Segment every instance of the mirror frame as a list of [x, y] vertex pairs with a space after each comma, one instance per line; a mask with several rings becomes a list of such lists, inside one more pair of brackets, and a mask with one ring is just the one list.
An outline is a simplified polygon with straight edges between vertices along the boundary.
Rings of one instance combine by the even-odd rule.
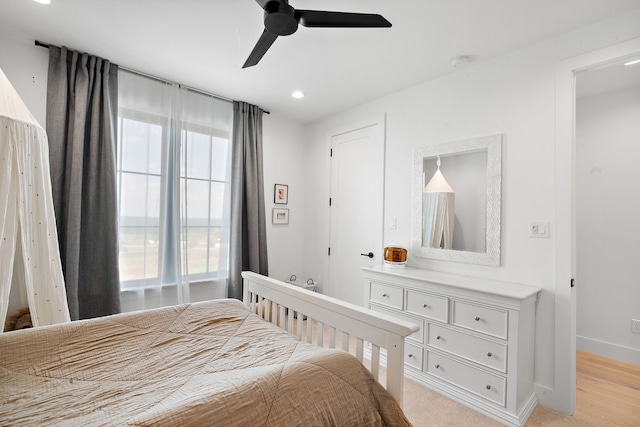
[[[413, 179], [412, 240], [413, 255], [417, 257], [492, 266], [501, 266], [501, 177], [502, 155], [502, 134], [469, 139], [419, 148], [414, 151]], [[451, 249], [430, 248], [422, 246], [422, 228], [423, 180], [424, 158], [448, 155], [487, 149], [487, 177], [486, 234], [486, 252], [475, 252]]]

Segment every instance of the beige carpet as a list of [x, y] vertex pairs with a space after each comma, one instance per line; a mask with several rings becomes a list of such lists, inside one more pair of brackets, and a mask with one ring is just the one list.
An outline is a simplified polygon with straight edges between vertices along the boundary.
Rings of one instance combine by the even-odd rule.
[[[503, 424], [488, 417], [405, 377], [403, 410], [414, 427], [502, 427]], [[542, 406], [538, 405], [526, 423], [526, 427], [601, 427], [589, 421], [575, 416], [565, 415]], [[386, 371], [385, 367], [380, 367], [379, 382], [386, 385]], [[336, 348], [341, 348], [342, 338], [340, 330], [336, 334]], [[328, 328], [324, 328], [323, 333], [325, 347], [329, 342]], [[350, 352], [355, 353], [355, 341], [352, 337], [349, 344]], [[314, 322], [313, 329], [313, 343], [317, 338], [317, 328]], [[370, 361], [365, 359], [363, 362], [369, 369]], [[303, 330], [306, 331], [306, 324]]]
[[[439, 426], [472, 427], [500, 427], [502, 424], [486, 416], [452, 400], [409, 379], [405, 379], [404, 398], [404, 410], [407, 417], [415, 427]], [[596, 425], [586, 420], [572, 416], [568, 416], [538, 405], [527, 422], [526, 427], [548, 426], [553, 427], [595, 427]]]

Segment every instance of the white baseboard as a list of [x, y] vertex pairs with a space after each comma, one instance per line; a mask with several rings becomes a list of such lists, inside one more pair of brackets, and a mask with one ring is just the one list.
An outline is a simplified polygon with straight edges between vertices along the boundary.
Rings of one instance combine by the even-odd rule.
[[633, 364], [640, 364], [640, 349], [632, 348], [599, 340], [581, 336], [576, 336], [576, 346], [577, 350], [583, 351], [605, 357]]

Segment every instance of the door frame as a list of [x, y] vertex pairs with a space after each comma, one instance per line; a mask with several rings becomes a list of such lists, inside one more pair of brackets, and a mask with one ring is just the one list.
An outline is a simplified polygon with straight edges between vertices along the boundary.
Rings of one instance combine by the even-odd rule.
[[640, 37], [562, 61], [557, 64], [555, 80], [555, 181], [554, 216], [556, 235], [554, 247], [555, 328], [554, 353], [555, 381], [553, 393], [556, 398], [548, 400], [556, 403], [551, 408], [569, 414], [575, 414], [576, 392], [576, 288], [571, 286], [576, 272], [575, 169], [575, 106], [576, 102], [575, 81], [576, 74], [621, 60], [640, 52]]

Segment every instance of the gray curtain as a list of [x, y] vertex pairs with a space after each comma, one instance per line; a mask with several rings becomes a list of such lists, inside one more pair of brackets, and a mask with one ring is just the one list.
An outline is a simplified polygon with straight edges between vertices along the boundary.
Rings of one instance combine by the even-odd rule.
[[228, 297], [241, 299], [243, 293], [241, 271], [251, 271], [268, 276], [268, 266], [263, 171], [262, 110], [258, 107], [242, 102], [234, 101], [232, 157], [231, 196], [230, 256], [230, 274], [228, 292]]
[[120, 312], [119, 287], [117, 208], [116, 187], [117, 71], [117, 66], [104, 59], [51, 46], [49, 58], [47, 101], [47, 131], [49, 139], [52, 189], [69, 310], [72, 320], [96, 317]]

